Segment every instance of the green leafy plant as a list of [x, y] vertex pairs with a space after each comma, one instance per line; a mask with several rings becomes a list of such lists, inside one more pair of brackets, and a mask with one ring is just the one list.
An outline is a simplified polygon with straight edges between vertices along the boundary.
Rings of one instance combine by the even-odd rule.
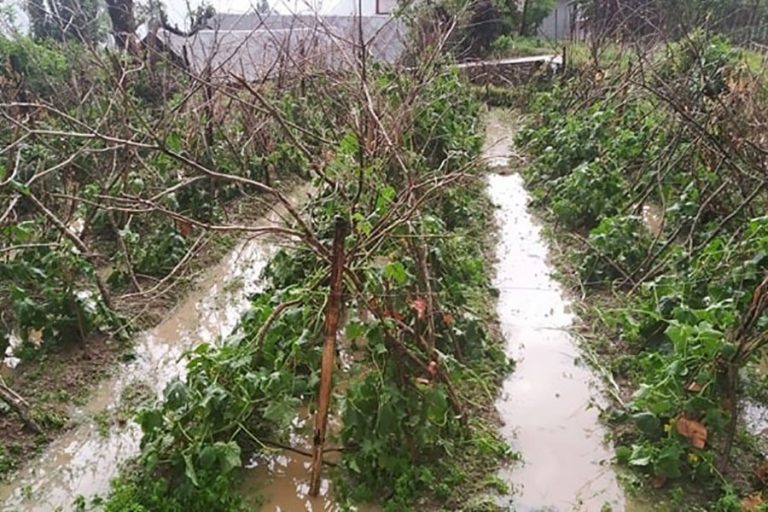
[[[757, 111], [764, 112], [762, 81], [754, 92], [742, 85], [751, 81], [740, 62], [742, 53], [722, 37], [698, 31], [649, 55], [652, 70], [644, 86], [638, 78], [627, 79], [613, 67], [600, 71], [599, 86], [586, 95], [581, 88], [595, 78], [590, 70], [537, 95], [529, 106], [531, 117], [517, 139], [534, 157], [524, 173], [537, 205], [575, 242], [567, 249], [575, 276], [585, 293], [601, 351], [626, 397], [613, 416], [617, 426], [617, 460], [652, 477], [658, 487], [670, 480], [693, 481], [724, 510], [734, 509], [734, 493], [729, 450], [739, 428], [738, 407], [744, 376], [742, 370], [754, 354], [749, 347], [762, 346], [760, 331], [768, 322], [760, 306], [768, 264], [762, 207], [767, 198], [764, 193], [745, 197], [740, 188], [746, 182], [736, 167], [724, 172], [699, 136], [703, 133], [747, 161], [756, 162], [743, 144], [759, 136], [745, 127], [723, 130], [729, 104], [747, 102], [751, 93], [762, 99], [751, 104]], [[654, 231], [636, 214], [651, 205], [659, 213]], [[749, 486], [741, 485], [737, 493], [750, 493]]]

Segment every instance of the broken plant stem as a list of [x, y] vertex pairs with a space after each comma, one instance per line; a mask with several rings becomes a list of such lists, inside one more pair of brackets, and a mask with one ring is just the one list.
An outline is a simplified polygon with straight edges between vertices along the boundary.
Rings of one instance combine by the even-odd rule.
[[322, 457], [327, 428], [328, 416], [331, 398], [336, 338], [340, 315], [342, 292], [342, 280], [344, 265], [344, 244], [348, 228], [347, 221], [340, 217], [336, 219], [332, 255], [330, 279], [330, 292], [326, 310], [324, 328], [324, 342], [317, 410], [315, 414], [315, 424], [313, 440], [312, 461], [312, 470], [310, 486], [310, 496], [317, 496], [319, 492], [322, 467]]

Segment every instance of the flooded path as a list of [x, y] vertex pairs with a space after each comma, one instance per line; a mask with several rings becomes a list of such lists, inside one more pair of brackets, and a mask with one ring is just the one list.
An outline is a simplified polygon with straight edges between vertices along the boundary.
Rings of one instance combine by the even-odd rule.
[[509, 507], [519, 511], [574, 511], [597, 512], [604, 509], [618, 512], [625, 509], [624, 499], [611, 464], [612, 451], [604, 440], [606, 431], [599, 422], [599, 410], [592, 404], [601, 400], [597, 380], [590, 370], [578, 361], [579, 353], [576, 342], [568, 331], [573, 318], [562, 289], [552, 277], [552, 268], [548, 261], [548, 249], [542, 238], [540, 228], [527, 210], [528, 195], [518, 174], [508, 174], [515, 121], [505, 112], [491, 110], [487, 122], [487, 146], [484, 151], [491, 167], [499, 172], [488, 177], [488, 188], [491, 199], [498, 208], [496, 215], [499, 228], [495, 285], [499, 290], [498, 313], [503, 335], [507, 341], [508, 354], [517, 361], [516, 371], [505, 381], [497, 407], [503, 420], [502, 435], [522, 457], [522, 462], [503, 469], [501, 476], [515, 488]]
[[[87, 497], [107, 492], [110, 480], [118, 475], [120, 464], [138, 454], [141, 435], [140, 427], [130, 420], [121, 425], [112, 425], [107, 433], [94, 419], [94, 415], [119, 411], [122, 395], [138, 385], [148, 388], [159, 396], [171, 378], [184, 375], [185, 361], [179, 359], [184, 352], [203, 342], [214, 342], [220, 337], [229, 335], [249, 305], [248, 297], [260, 289], [260, 273], [277, 249], [277, 245], [265, 238], [243, 241], [217, 265], [210, 269], [202, 280], [162, 323], [140, 335], [135, 344], [136, 359], [118, 369], [115, 376], [101, 384], [87, 404], [76, 412], [79, 424], [51, 443], [41, 455], [29, 461], [10, 483], [0, 486], [0, 510], [4, 512], [50, 512], [56, 510], [71, 510], [73, 501], [79, 494]], [[279, 211], [275, 212], [262, 221], [265, 226], [279, 221]], [[308, 194], [305, 189], [292, 196], [298, 198]]]

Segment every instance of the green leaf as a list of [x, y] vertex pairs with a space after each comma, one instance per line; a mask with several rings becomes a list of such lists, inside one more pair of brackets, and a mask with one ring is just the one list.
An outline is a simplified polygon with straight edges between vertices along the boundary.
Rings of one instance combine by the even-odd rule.
[[142, 429], [145, 434], [153, 432], [162, 426], [163, 422], [163, 416], [160, 410], [156, 409], [146, 409], [141, 411], [138, 416], [137, 420]]
[[677, 478], [681, 476], [680, 457], [685, 451], [677, 444], [663, 448], [660, 452], [655, 464], [656, 472], [659, 474], [672, 478]]
[[363, 337], [366, 332], [366, 326], [361, 322], [355, 321], [351, 321], [346, 324], [345, 330], [345, 338], [348, 340], [352, 340]]
[[339, 152], [345, 155], [355, 155], [359, 149], [359, 145], [357, 137], [354, 133], [348, 132], [342, 139], [339, 144]]
[[220, 452], [222, 464], [221, 469], [222, 473], [227, 473], [241, 466], [241, 450], [238, 444], [233, 441], [226, 442], [228, 443], [217, 442], [216, 445]]
[[181, 135], [177, 132], [170, 132], [167, 136], [165, 142], [166, 147], [171, 151], [176, 153], [180, 152], [182, 148]]
[[16, 243], [25, 243], [29, 241], [32, 235], [32, 231], [33, 223], [30, 221], [19, 223], [10, 227], [10, 234]]
[[404, 265], [400, 261], [396, 261], [388, 264], [384, 269], [383, 273], [385, 277], [394, 281], [399, 285], [404, 285], [407, 281], [407, 273]]
[[390, 204], [395, 197], [396, 193], [395, 189], [391, 186], [386, 186], [381, 189], [377, 198], [376, 209], [378, 213], [382, 213]]
[[630, 465], [643, 467], [648, 466], [651, 462], [651, 457], [649, 456], [645, 456], [641, 457], [630, 458], [629, 462]]
[[347, 464], [348, 467], [354, 472], [358, 474], [362, 474], [362, 472], [355, 458], [350, 458], [350, 459]]
[[30, 188], [25, 185], [15, 180], [12, 180], [10, 184], [16, 192], [24, 196], [28, 196], [30, 193]]
[[169, 383], [165, 391], [165, 394], [167, 402], [167, 406], [173, 409], [178, 409], [186, 405], [188, 398], [188, 394], [186, 385], [180, 379], [176, 379]]
[[398, 428], [398, 415], [393, 404], [389, 400], [380, 404], [378, 415], [377, 435], [381, 436], [396, 432]]
[[631, 448], [627, 446], [617, 446], [615, 449], [616, 459], [618, 463], [623, 464], [627, 464], [631, 458], [632, 452]]
[[197, 461], [200, 467], [205, 470], [216, 469], [215, 466], [217, 462], [219, 454], [219, 450], [216, 444], [203, 447], [198, 456], [197, 457]]
[[372, 230], [372, 225], [361, 212], [357, 212], [351, 217], [357, 229], [366, 236], [370, 234]]
[[659, 419], [655, 414], [648, 412], [642, 412], [633, 415], [632, 418], [637, 426], [642, 432], [651, 437], [657, 437], [661, 435], [661, 423]]
[[265, 419], [273, 422], [279, 426], [285, 426], [289, 425], [291, 421], [296, 414], [296, 406], [293, 400], [289, 398], [281, 399], [278, 397], [274, 397], [264, 410], [263, 414]]
[[653, 448], [649, 446], [645, 445], [633, 445], [632, 450], [628, 463], [633, 466], [644, 467], [651, 465], [653, 454]]
[[687, 339], [690, 335], [690, 326], [675, 321], [670, 323], [665, 332], [674, 345], [678, 346], [682, 346]]
[[185, 475], [196, 487], [200, 485], [198, 482], [195, 468], [193, 463], [192, 458], [190, 453], [184, 453], [183, 457], [185, 464]]

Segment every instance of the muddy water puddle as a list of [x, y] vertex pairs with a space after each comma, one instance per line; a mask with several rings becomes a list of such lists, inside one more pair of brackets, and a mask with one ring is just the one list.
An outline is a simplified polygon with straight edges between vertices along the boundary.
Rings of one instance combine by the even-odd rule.
[[[302, 406], [292, 424], [292, 430], [287, 444], [294, 448], [294, 450], [268, 448], [253, 456], [245, 465], [242, 475], [243, 479], [240, 486], [240, 493], [247, 505], [262, 512], [338, 512], [351, 509], [340, 506], [335, 499], [332, 482], [329, 476], [332, 468], [326, 465], [323, 470], [319, 495], [315, 497], [309, 496], [309, 485], [311, 473], [311, 443], [314, 418], [307, 408]], [[340, 452], [332, 447], [339, 444], [337, 434], [341, 428], [341, 419], [333, 414], [329, 419], [329, 439], [326, 445], [325, 461], [335, 464], [340, 461]], [[362, 504], [351, 510], [358, 512], [378, 512], [378, 506]]]
[[595, 377], [589, 369], [579, 362], [579, 350], [568, 330], [573, 319], [562, 289], [553, 278], [546, 245], [542, 238], [540, 228], [527, 210], [528, 195], [518, 174], [505, 174], [511, 152], [513, 122], [492, 111], [487, 126], [487, 138], [493, 149], [485, 148], [492, 168], [500, 173], [489, 175], [488, 188], [492, 201], [496, 204], [499, 229], [495, 286], [499, 289], [498, 312], [502, 333], [507, 341], [508, 354], [517, 361], [516, 371], [505, 381], [497, 406], [503, 422], [502, 435], [522, 457], [522, 462], [504, 468], [500, 476], [516, 490], [509, 503], [510, 508], [520, 511], [600, 511], [606, 504], [614, 511], [626, 510], [625, 501], [611, 464], [612, 450], [605, 442], [606, 432], [599, 420], [600, 391]]
[[[136, 359], [118, 369], [115, 376], [100, 385], [89, 402], [73, 415], [80, 420], [78, 424], [50, 444], [40, 456], [30, 461], [10, 483], [0, 486], [0, 510], [7, 512], [71, 510], [73, 501], [79, 494], [87, 497], [108, 492], [110, 480], [117, 476], [121, 464], [139, 453], [140, 429], [133, 421], [111, 425], [108, 433], [98, 426], [92, 415], [105, 412], [114, 414], [121, 408], [121, 395], [139, 385], [159, 396], [170, 380], [184, 375], [185, 365], [182, 354], [202, 342], [214, 342], [230, 333], [248, 307], [248, 297], [261, 288], [260, 273], [277, 249], [275, 242], [260, 238], [242, 242], [216, 266], [210, 269], [200, 283], [169, 315], [163, 322], [139, 336], [135, 344]], [[277, 222], [279, 213], [275, 213], [267, 222]], [[296, 197], [306, 195], [307, 191], [300, 191]]]
[[309, 496], [309, 486], [311, 467], [311, 457], [286, 450], [261, 455], [250, 460], [246, 465], [241, 492], [248, 504], [264, 512], [335, 512], [341, 510], [334, 500], [330, 479], [322, 478], [319, 497]]
[[[324, 478], [322, 478], [319, 496], [313, 497], [309, 495], [309, 485], [311, 469], [311, 456], [283, 450], [272, 453], [265, 453], [251, 459], [246, 465], [241, 489], [241, 493], [247, 504], [262, 512], [338, 512], [351, 510], [357, 512], [378, 512], [379, 508], [372, 504], [357, 505], [352, 509], [342, 507], [336, 502], [331, 481], [327, 476], [330, 468], [324, 468]], [[325, 459], [333, 461], [338, 460], [338, 452], [326, 454]], [[301, 447], [307, 452], [312, 449], [307, 442]]]

